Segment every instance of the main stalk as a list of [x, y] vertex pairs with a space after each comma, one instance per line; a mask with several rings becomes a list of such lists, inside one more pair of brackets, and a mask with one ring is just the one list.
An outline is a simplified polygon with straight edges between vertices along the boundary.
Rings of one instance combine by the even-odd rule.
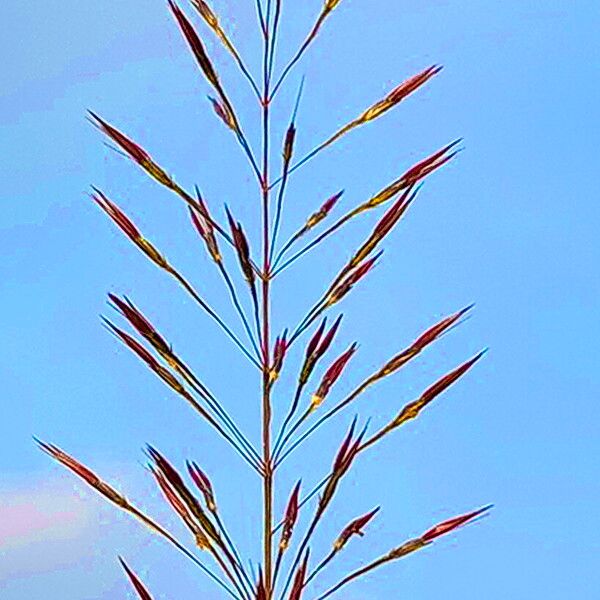
[[262, 427], [263, 449], [263, 496], [264, 504], [263, 513], [264, 529], [263, 533], [264, 555], [264, 583], [267, 600], [273, 600], [272, 550], [273, 508], [273, 468], [271, 456], [271, 379], [270, 366], [271, 362], [270, 351], [270, 282], [271, 278], [270, 253], [270, 233], [269, 204], [270, 200], [269, 183], [269, 137], [270, 133], [269, 122], [270, 118], [269, 101], [270, 90], [269, 81], [269, 50], [270, 46], [268, 24], [269, 16], [268, 12], [264, 32], [263, 89], [262, 108], [263, 150], [262, 173], [263, 252], [262, 287], [262, 351], [263, 355], [262, 390]]

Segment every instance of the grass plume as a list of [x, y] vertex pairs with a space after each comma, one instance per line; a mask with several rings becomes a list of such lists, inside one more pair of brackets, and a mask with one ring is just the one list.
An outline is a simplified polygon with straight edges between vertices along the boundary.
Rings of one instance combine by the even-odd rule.
[[[287, 240], [279, 241], [290, 176], [350, 132], [377, 121], [438, 76], [442, 67], [434, 64], [399, 84], [303, 156], [298, 154], [298, 136], [304, 133], [298, 116], [304, 81], [299, 86], [294, 107], [280, 129], [283, 139], [276, 139], [272, 110], [281, 88], [324, 29], [342, 0], [325, 0], [308, 33], [282, 69], [278, 67], [278, 46], [287, 7], [285, 0], [255, 0], [262, 59], [260, 73], [253, 73], [238, 49], [238, 40], [224, 28], [220, 16], [206, 0], [190, 0], [196, 15], [218, 42], [217, 46], [237, 67], [237, 74], [256, 96], [257, 121], [247, 131], [260, 132], [258, 140], [247, 138], [245, 119], [248, 112], [233, 105], [235, 85], [222, 79], [191, 19], [174, 0], [168, 0], [168, 8], [200, 71], [213, 112], [232, 133], [256, 179], [258, 229], [254, 230], [233, 217], [242, 212], [225, 206], [225, 218], [216, 214], [197, 188], [192, 196], [140, 144], [92, 111], [88, 118], [117, 149], [153, 180], [184, 202], [198, 244], [225, 285], [226, 299], [233, 305], [236, 324], [231, 324], [142, 233], [140, 226], [103, 192], [93, 187], [92, 199], [142, 255], [172, 279], [248, 360], [260, 379], [260, 442], [242, 429], [231, 410], [205, 384], [148, 316], [127, 297], [109, 293], [109, 302], [130, 331], [104, 317], [104, 326], [179, 398], [187, 402], [208, 426], [208, 435], [216, 434], [241, 457], [261, 485], [261, 512], [236, 516], [258, 524], [252, 558], [243, 555], [228, 527], [230, 517], [217, 502], [217, 487], [200, 462], [189, 458], [181, 470], [152, 445], [146, 445], [147, 469], [175, 519], [183, 524], [189, 538], [183, 542], [85, 465], [53, 444], [36, 440], [41, 449], [116, 507], [129, 514], [195, 564], [225, 596], [242, 600], [325, 600], [367, 574], [422, 549], [487, 514], [489, 506], [444, 521], [345, 574], [332, 588], [319, 588], [321, 574], [334, 562], [351, 553], [381, 509], [358, 510], [324, 552], [317, 547], [315, 532], [343, 498], [347, 477], [363, 454], [418, 416], [478, 363], [486, 352], [478, 353], [427, 387], [417, 398], [396, 408], [396, 414], [382, 427], [370, 431], [370, 417], [357, 401], [383, 380], [393, 376], [463, 322], [472, 309], [472, 304], [437, 321], [382, 364], [344, 397], [338, 390], [361, 358], [356, 341], [335, 355], [331, 348], [341, 335], [342, 314], [332, 315], [341, 303], [356, 300], [353, 288], [374, 283], [369, 276], [427, 178], [457, 157], [461, 140], [450, 142], [417, 162], [365, 200], [337, 216], [344, 190], [308, 206]], [[315, 249], [324, 250], [324, 242], [360, 215], [382, 209], [383, 213], [360, 246], [348, 250], [339, 270], [299, 321], [274, 330], [272, 313], [280, 307], [272, 294], [281, 273]], [[315, 468], [294, 475], [292, 490], [282, 487], [279, 476], [287, 458], [351, 405], [356, 411], [325, 475], [316, 483], [303, 484]], [[140, 578], [120, 559], [130, 585], [141, 600], [153, 598]], [[291, 388], [281, 390], [288, 403], [273, 402], [273, 389], [283, 387], [289, 370], [295, 379]], [[300, 365], [291, 365], [293, 344], [304, 343]], [[281, 165], [273, 165], [273, 148], [280, 148]]]

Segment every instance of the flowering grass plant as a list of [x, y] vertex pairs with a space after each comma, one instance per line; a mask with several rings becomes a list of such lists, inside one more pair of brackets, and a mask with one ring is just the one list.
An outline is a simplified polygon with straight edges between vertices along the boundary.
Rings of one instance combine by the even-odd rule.
[[[263, 41], [262, 73], [252, 74], [212, 8], [203, 0], [192, 0], [190, 9], [236, 64], [256, 98], [261, 114], [261, 153], [255, 153], [256, 141], [248, 139], [244, 126], [192, 20], [174, 1], [169, 0], [169, 9], [189, 48], [208, 87], [211, 108], [244, 154], [256, 181], [261, 247], [252, 249], [245, 227], [228, 207], [220, 219], [199, 192], [184, 189], [146, 150], [106, 119], [92, 112], [89, 119], [119, 151], [185, 204], [193, 227], [224, 284], [225, 298], [232, 302], [239, 324], [228, 323], [122, 210], [114, 199], [95, 187], [91, 195], [94, 202], [154, 265], [177, 283], [232, 342], [232, 351], [240, 351], [261, 381], [261, 443], [257, 446], [238, 425], [234, 411], [229, 411], [130, 298], [109, 294], [109, 301], [129, 330], [106, 317], [105, 327], [220, 435], [262, 482], [262, 535], [255, 541], [262, 560], [253, 573], [226, 528], [227, 517], [221, 513], [211, 479], [193, 459], [181, 471], [157, 448], [147, 446], [148, 470], [165, 500], [188, 530], [193, 546], [177, 537], [95, 473], [55, 445], [38, 441], [41, 448], [119, 508], [131, 515], [197, 565], [223, 595], [240, 600], [324, 600], [366, 574], [424, 548], [442, 537], [486, 514], [487, 506], [437, 524], [350, 572], [329, 589], [319, 588], [319, 575], [362, 537], [379, 512], [377, 507], [351, 521], [324, 552], [313, 544], [314, 533], [343, 493], [344, 481], [360, 456], [416, 417], [478, 362], [485, 352], [480, 352], [437, 380], [379, 429], [372, 432], [365, 417], [355, 414], [323, 480], [308, 490], [299, 482], [290, 490], [281, 490], [276, 477], [286, 459], [336, 416], [346, 412], [369, 389], [394, 374], [462, 322], [472, 307], [463, 308], [434, 324], [365, 379], [346, 397], [336, 398], [336, 383], [348, 373], [358, 348], [354, 343], [336, 357], [329, 351], [342, 326], [342, 315], [335, 312], [355, 287], [367, 285], [368, 276], [380, 258], [385, 241], [416, 200], [423, 180], [455, 157], [461, 141], [453, 141], [418, 162], [370, 198], [336, 217], [342, 191], [307, 211], [306, 221], [287, 240], [279, 241], [286, 190], [290, 177], [345, 135], [380, 118], [433, 79], [442, 67], [431, 65], [400, 84], [303, 156], [296, 156], [297, 115], [301, 91], [282, 142], [272, 139], [272, 107], [288, 77], [316, 40], [342, 0], [326, 0], [304, 42], [279, 73], [276, 68], [277, 40], [281, 24], [283, 0], [256, 0], [259, 31]], [[300, 322], [276, 333], [272, 326], [272, 291], [280, 274], [366, 212], [383, 211], [370, 235], [348, 257]], [[289, 406], [274, 406], [272, 394], [283, 368], [298, 373], [295, 389], [288, 390]], [[123, 568], [139, 598], [149, 600], [152, 593], [121, 558]], [[291, 346], [303, 344], [303, 362], [298, 366], [287, 363]], [[288, 498], [284, 514], [275, 514], [274, 494]], [[282, 163], [273, 168], [270, 150], [277, 145], [281, 146]], [[297, 526], [301, 510], [309, 514], [305, 532]]]

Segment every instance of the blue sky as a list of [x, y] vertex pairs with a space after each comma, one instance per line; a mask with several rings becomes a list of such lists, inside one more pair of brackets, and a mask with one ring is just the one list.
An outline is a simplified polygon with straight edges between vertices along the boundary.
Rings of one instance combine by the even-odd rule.
[[[360, 341], [353, 368], [334, 390], [337, 399], [437, 319], [475, 301], [474, 316], [407, 369], [363, 398], [356, 409], [381, 424], [434, 379], [486, 345], [492, 349], [485, 360], [420, 418], [364, 458], [345, 485], [315, 548], [324, 549], [347, 521], [381, 503], [383, 510], [367, 536], [334, 565], [318, 589], [440, 520], [492, 501], [497, 505], [492, 516], [413, 557], [370, 576], [341, 596], [350, 600], [402, 597], [459, 599], [592, 598], [598, 587], [598, 433], [599, 243], [597, 35], [600, 13], [596, 2], [344, 1], [273, 109], [281, 127], [287, 120], [301, 74], [307, 79], [298, 125], [298, 152], [303, 154], [408, 76], [435, 62], [446, 69], [428, 86], [378, 122], [353, 133], [297, 174], [290, 186], [283, 231], [287, 235], [327, 196], [345, 187], [342, 210], [359, 203], [425, 155], [462, 135], [466, 151], [428, 181], [413, 209], [388, 240], [382, 263], [342, 307], [346, 317], [334, 351]], [[213, 116], [204, 97], [208, 91], [162, 2], [135, 0], [106, 3], [65, 1], [45, 3], [3, 3], [0, 81], [0, 190], [4, 207], [0, 219], [3, 408], [0, 429], [0, 594], [4, 600], [39, 598], [85, 600], [129, 597], [115, 555], [124, 554], [159, 599], [221, 598], [216, 589], [187, 563], [53, 465], [33, 446], [31, 434], [57, 443], [80, 458], [178, 532], [183, 532], [164, 506], [143, 467], [142, 445], [150, 441], [178, 464], [193, 457], [212, 475], [223, 512], [246, 554], [258, 537], [259, 486], [222, 443], [103, 330], [97, 315], [108, 312], [105, 292], [127, 293], [145, 311], [257, 440], [258, 389], [255, 375], [189, 300], [120, 236], [86, 197], [92, 182], [114, 198], [228, 318], [232, 318], [221, 284], [187, 221], [183, 205], [110, 150], [84, 117], [90, 107], [138, 139], [187, 189], [198, 183], [217, 214], [226, 201], [245, 224], [256, 249], [259, 202], [250, 173], [231, 137]], [[283, 276], [275, 289], [277, 329], [295, 323], [378, 218], [370, 214]], [[306, 482], [316, 481], [328, 467], [351, 414], [347, 414], [293, 458], [282, 473], [279, 510], [299, 468]], [[251, 0], [215, 0], [214, 5], [255, 73], [259, 40]], [[252, 140], [258, 140], [257, 113], [250, 94], [226, 55], [206, 33], [207, 45]], [[322, 4], [313, 0], [285, 8], [280, 65], [294, 51]], [[280, 415], [286, 406], [285, 383], [293, 381], [291, 368], [274, 400]]]

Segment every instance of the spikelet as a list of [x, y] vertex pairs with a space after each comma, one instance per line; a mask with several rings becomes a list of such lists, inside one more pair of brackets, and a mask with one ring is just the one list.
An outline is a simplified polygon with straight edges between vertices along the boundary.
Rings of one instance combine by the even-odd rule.
[[406, 405], [394, 419], [388, 424], [366, 441], [361, 450], [361, 451], [377, 442], [386, 435], [411, 420], [417, 418], [423, 409], [474, 366], [484, 355], [487, 351], [482, 351], [472, 358], [441, 378], [435, 383], [424, 391], [418, 399]]
[[395, 226], [404, 214], [416, 197], [416, 192], [413, 193], [413, 188], [409, 187], [384, 215], [376, 226], [372, 233], [351, 259], [349, 263], [349, 268], [355, 268], [370, 254]]
[[283, 362], [289, 346], [288, 344], [287, 337], [288, 333], [286, 329], [283, 334], [277, 337], [274, 348], [273, 357], [273, 362], [270, 371], [270, 381], [273, 382], [277, 380], [283, 366]]
[[125, 296], [123, 300], [110, 292], [108, 296], [113, 305], [130, 323], [139, 334], [145, 339], [162, 355], [167, 356], [171, 355], [171, 349], [169, 345], [156, 329], [134, 304]]
[[208, 477], [195, 462], [186, 462], [188, 471], [192, 479], [204, 497], [207, 508], [211, 513], [215, 514], [218, 512], [213, 487]]
[[252, 295], [256, 298], [256, 277], [251, 258], [249, 244], [240, 223], [235, 221], [228, 207], [226, 207], [227, 217], [232, 234], [234, 243], [241, 269], [246, 280], [251, 289]]
[[289, 596], [289, 600], [301, 600], [302, 595], [306, 580], [308, 565], [309, 557], [310, 553], [308, 549], [305, 554], [304, 559], [301, 564], [297, 569], [291, 591]]
[[329, 307], [341, 300], [354, 286], [357, 283], [370, 272], [382, 254], [382, 251], [374, 257], [363, 262], [362, 264], [357, 266], [349, 275], [342, 279], [340, 283], [332, 288], [325, 302], [325, 306]]
[[215, 229], [207, 207], [198, 190], [197, 191], [197, 208], [190, 206], [189, 211], [194, 226], [204, 241], [210, 256], [216, 264], [222, 264], [222, 256], [214, 233]]
[[334, 543], [334, 551], [339, 553], [348, 542], [352, 536], [358, 536], [362, 537], [364, 534], [363, 529], [373, 518], [379, 511], [379, 506], [377, 508], [362, 516], [354, 520], [347, 526], [343, 530]]
[[210, 547], [210, 542], [202, 530], [196, 522], [188, 509], [179, 497], [173, 488], [168, 482], [163, 474], [152, 467], [149, 467], [156, 480], [158, 485], [166, 499], [173, 509], [179, 516], [192, 533], [197, 547], [201, 550], [208, 550]]
[[346, 437], [337, 453], [333, 466], [331, 475], [326, 484], [322, 494], [319, 500], [318, 508], [319, 514], [323, 513], [331, 501], [343, 476], [347, 473], [351, 465], [361, 448], [363, 439], [366, 433], [366, 426], [356, 438], [353, 437], [356, 423], [356, 418], [355, 418]]
[[207, 26], [211, 29], [224, 46], [232, 55], [244, 74], [249, 80], [254, 89], [257, 90], [256, 85], [250, 74], [246, 68], [239, 53], [223, 29], [217, 16], [209, 5], [203, 0], [192, 0], [192, 4], [205, 22]]
[[311, 413], [318, 408], [323, 402], [334, 384], [341, 375], [347, 364], [357, 350], [357, 344], [355, 343], [339, 357], [334, 362], [325, 373], [317, 390], [312, 398], [309, 410]]
[[289, 546], [289, 543], [293, 533], [294, 528], [298, 518], [299, 508], [299, 497], [301, 482], [298, 482], [294, 488], [288, 502], [283, 522], [282, 531], [279, 547], [282, 552], [286, 551]]
[[493, 507], [493, 505], [489, 505], [482, 508], [460, 516], [449, 519], [435, 526], [423, 534], [420, 539], [426, 542], [430, 542], [441, 536], [446, 535], [489, 512]]
[[340, 199], [344, 193], [344, 189], [327, 199], [319, 210], [312, 214], [307, 221], [303, 228], [304, 233], [312, 229], [328, 216], [331, 211]]
[[34, 439], [40, 448], [54, 459], [62, 464], [81, 478], [89, 485], [111, 502], [123, 509], [127, 510], [131, 506], [126, 498], [111, 486], [100, 479], [96, 474], [72, 457], [54, 445]]
[[482, 351], [474, 357], [442, 378], [423, 393], [420, 398], [406, 406], [394, 420], [393, 425], [394, 428], [401, 426], [406, 422], [417, 417], [423, 409], [435, 399], [439, 395], [454, 383], [480, 360], [486, 351]]
[[373, 120], [379, 117], [389, 110], [394, 107], [424, 84], [430, 79], [441, 71], [442, 67], [437, 65], [433, 65], [420, 73], [410, 78], [402, 83], [393, 90], [383, 99], [372, 106], [361, 115], [357, 120], [357, 124], [362, 124]]
[[318, 361], [322, 358], [329, 348], [339, 328], [343, 315], [340, 315], [323, 339], [322, 338], [327, 321], [326, 317], [307, 345], [304, 362], [299, 377], [299, 383], [302, 387], [306, 384]]
[[173, 190], [177, 187], [173, 180], [151, 157], [143, 148], [134, 142], [124, 134], [93, 112], [89, 111], [90, 116], [93, 124], [98, 127], [101, 131], [116, 143], [126, 154], [153, 178], [160, 183]]
[[230, 102], [226, 96], [217, 74], [208, 56], [201, 40], [190, 22], [178, 6], [172, 0], [168, 0], [172, 12], [201, 70], [208, 81], [213, 87], [217, 93], [221, 102], [221, 106], [226, 115], [225, 121], [231, 124], [232, 129], [239, 133], [239, 125]]
[[412, 359], [421, 353], [427, 346], [435, 341], [457, 324], [462, 317], [470, 311], [473, 305], [469, 305], [463, 309], [443, 319], [428, 329], [422, 334], [407, 348], [388, 361], [376, 374], [374, 378], [379, 379], [390, 375], [402, 367]]
[[136, 592], [141, 600], [152, 600], [152, 597], [146, 588], [136, 574], [132, 571], [121, 557], [119, 559], [121, 565], [128, 577]]
[[259, 567], [259, 574], [258, 581], [256, 587], [256, 591], [255, 600], [267, 600], [267, 595], [264, 580], [264, 575], [261, 567]]
[[110, 200], [99, 190], [94, 188], [95, 192], [92, 197], [95, 202], [138, 247], [149, 259], [162, 269], [169, 269], [169, 264], [167, 261], [153, 245], [152, 243], [145, 239], [137, 228], [129, 218]]

